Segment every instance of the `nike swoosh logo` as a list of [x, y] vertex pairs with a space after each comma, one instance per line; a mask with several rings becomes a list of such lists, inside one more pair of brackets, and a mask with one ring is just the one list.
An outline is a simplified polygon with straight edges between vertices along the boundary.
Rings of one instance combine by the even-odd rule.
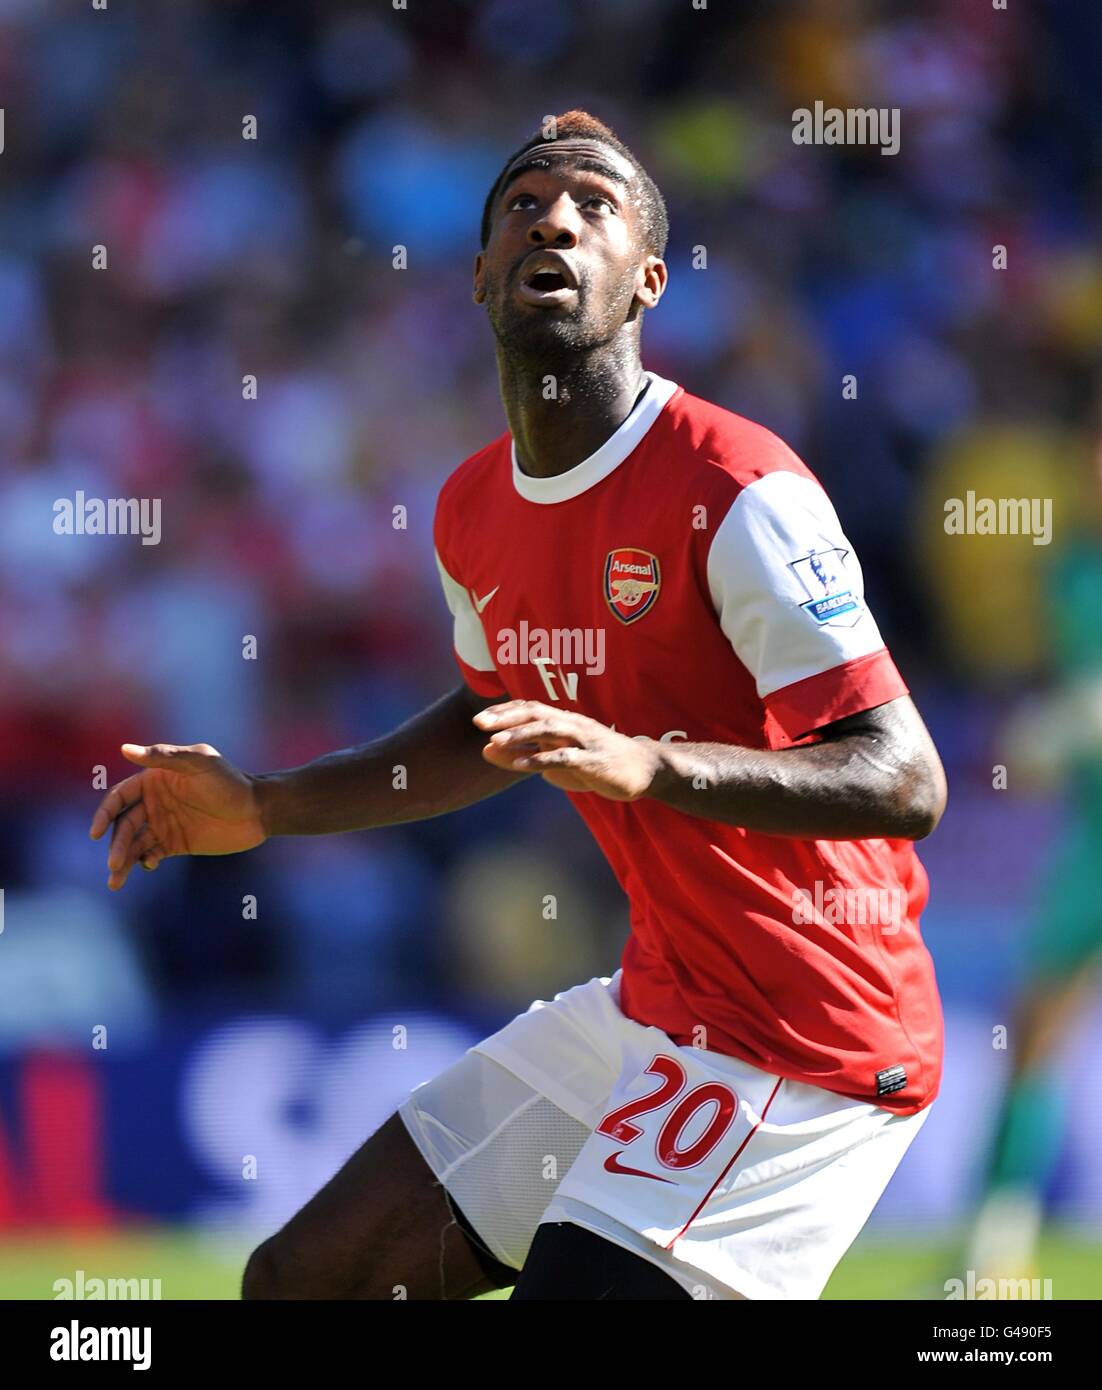
[[607, 1172], [645, 1177], [653, 1180], [677, 1185], [674, 1181], [655, 1174], [623, 1165], [619, 1161], [619, 1155], [624, 1150], [620, 1150], [606, 1158], [603, 1166]]
[[471, 591], [476, 613], [481, 614], [487, 605], [498, 591], [501, 585], [498, 585], [480, 600], [474, 590]]

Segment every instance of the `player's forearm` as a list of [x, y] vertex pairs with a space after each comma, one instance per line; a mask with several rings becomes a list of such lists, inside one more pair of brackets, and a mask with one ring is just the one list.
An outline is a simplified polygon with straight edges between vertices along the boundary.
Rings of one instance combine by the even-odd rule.
[[889, 746], [858, 736], [780, 751], [763, 751], [722, 744], [682, 743], [660, 745], [657, 771], [648, 795], [687, 814], [767, 833], [798, 838], [837, 840], [872, 838], [921, 839], [935, 827], [944, 804], [944, 785], [940, 771]]
[[447, 695], [386, 736], [363, 745], [330, 753], [298, 768], [266, 774], [255, 779], [262, 820], [268, 835], [315, 835], [378, 827], [427, 818], [466, 807], [525, 779], [491, 766], [480, 755], [485, 739], [470, 722], [477, 707], [462, 688]]

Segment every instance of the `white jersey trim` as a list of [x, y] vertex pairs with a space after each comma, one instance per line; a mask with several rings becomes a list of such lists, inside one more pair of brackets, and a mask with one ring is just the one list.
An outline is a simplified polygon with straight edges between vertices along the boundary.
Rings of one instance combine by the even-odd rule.
[[468, 591], [446, 571], [438, 552], [434, 551], [435, 557], [448, 607], [454, 618], [453, 644], [456, 652], [467, 665], [479, 671], [494, 672], [496, 668], [492, 659], [481, 622]]
[[513, 485], [520, 496], [534, 503], [551, 504], [569, 500], [583, 493], [608, 476], [631, 454], [654, 423], [678, 387], [677, 383], [667, 380], [647, 371], [648, 384], [632, 411], [620, 426], [598, 450], [566, 472], [547, 478], [531, 476], [520, 470], [514, 440], [510, 444]]

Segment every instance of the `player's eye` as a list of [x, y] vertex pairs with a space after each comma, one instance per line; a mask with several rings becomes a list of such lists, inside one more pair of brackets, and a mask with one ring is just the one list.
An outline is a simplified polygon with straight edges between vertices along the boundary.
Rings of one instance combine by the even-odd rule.
[[594, 203], [603, 204], [609, 213], [615, 212], [615, 207], [610, 200], [602, 195], [592, 195], [585, 199], [582, 206], [587, 206]]
[[527, 193], [520, 193], [515, 195], [510, 200], [507, 206], [508, 210], [514, 210], [521, 201], [528, 200], [528, 207], [535, 203], [534, 195]]

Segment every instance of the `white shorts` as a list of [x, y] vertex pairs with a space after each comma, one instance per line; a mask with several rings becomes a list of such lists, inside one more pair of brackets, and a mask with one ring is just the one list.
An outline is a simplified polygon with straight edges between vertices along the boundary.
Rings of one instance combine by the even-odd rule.
[[619, 971], [539, 1002], [411, 1094], [398, 1111], [427, 1163], [493, 1255], [509, 1267], [521, 1270], [540, 1222], [573, 1222], [658, 1264], [695, 1298], [816, 1299], [871, 1212], [930, 1108], [905, 1116], [813, 1086], [782, 1079], [727, 1055], [674, 1044], [665, 1032], [627, 1019], [619, 1009]]

